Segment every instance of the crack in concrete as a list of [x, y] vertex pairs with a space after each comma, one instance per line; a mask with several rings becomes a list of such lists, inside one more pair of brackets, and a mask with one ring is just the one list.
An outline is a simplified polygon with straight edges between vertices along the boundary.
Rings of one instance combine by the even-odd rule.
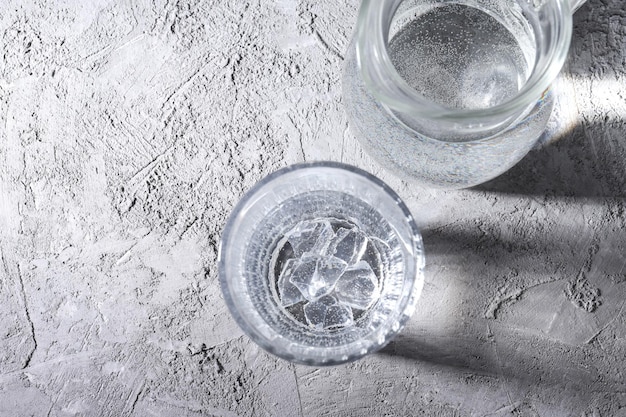
[[313, 30], [316, 37], [320, 43], [323, 47], [325, 49], [333, 55], [337, 57], [341, 60], [343, 61], [344, 60], [344, 56], [327, 42], [320, 34], [317, 30]]
[[518, 288], [508, 290], [506, 286], [499, 289], [496, 295], [492, 300], [488, 307], [487, 311], [484, 313], [484, 317], [488, 319], [496, 319], [498, 315], [498, 311], [503, 304], [508, 303], [512, 303], [520, 299], [525, 290]]
[[346, 135], [348, 132], [349, 126], [347, 122], [346, 122], [342, 137], [341, 154], [340, 158], [340, 162], [344, 163], [344, 157], [345, 143]]
[[609, 322], [608, 322], [584, 343], [586, 344], [590, 344], [619, 317], [620, 317], [623, 312], [625, 307], [626, 307], [626, 300], [625, 300], [618, 311]]
[[17, 273], [19, 281], [20, 291], [24, 308], [25, 316], [29, 325], [34, 345], [31, 350], [28, 354], [21, 369], [25, 369], [29, 366], [38, 345], [34, 325], [30, 313], [28, 306], [22, 273], [21, 272], [19, 264], [17, 266]]
[[296, 387], [296, 391], [298, 398], [299, 407], [300, 411], [300, 417], [304, 416], [303, 411], [301, 397], [297, 374], [295, 366], [291, 365], [293, 370], [295, 383]]
[[511, 414], [519, 415], [517, 409], [519, 406], [518, 402], [513, 403], [510, 391], [506, 385], [509, 381], [504, 374], [502, 366], [502, 362], [498, 350], [497, 343], [495, 338], [495, 334], [492, 332], [491, 327], [487, 323], [487, 329], [489, 338], [493, 347], [494, 352], [496, 361], [498, 377], [504, 379], [505, 383], [502, 385], [507, 397], [509, 405], [504, 407], [510, 407]]
[[139, 389], [133, 399], [128, 416], [130, 416], [134, 413], [135, 409], [136, 406], [140, 398], [144, 392], [145, 384], [145, 383], [146, 382], [142, 383]]
[[306, 155], [304, 149], [302, 137], [303, 136], [301, 131], [293, 119], [288, 113], [287, 117], [298, 132], [298, 139], [300, 147], [300, 151], [302, 155], [303, 162], [306, 162]]

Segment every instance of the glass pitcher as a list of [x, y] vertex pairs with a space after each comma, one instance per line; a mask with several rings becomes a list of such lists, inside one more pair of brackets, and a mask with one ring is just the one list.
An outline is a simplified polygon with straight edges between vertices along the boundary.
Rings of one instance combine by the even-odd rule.
[[553, 107], [553, 94], [550, 87], [566, 59], [572, 31], [572, 14], [586, 0], [362, 0], [356, 32], [346, 56], [343, 80], [344, 103], [351, 129], [366, 151], [381, 164], [406, 179], [413, 179], [425, 185], [438, 188], [462, 188], [480, 184], [505, 172], [527, 154], [544, 131]]

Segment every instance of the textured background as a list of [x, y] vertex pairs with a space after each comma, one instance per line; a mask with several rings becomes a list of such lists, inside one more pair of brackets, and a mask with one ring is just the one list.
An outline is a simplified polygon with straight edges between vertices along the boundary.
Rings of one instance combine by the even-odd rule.
[[[2, 1], [0, 13], [0, 416], [212, 416], [356, 416], [365, 415], [498, 416], [626, 416], [626, 246], [624, 200], [626, 193], [626, 8], [623, 0], [591, 0], [575, 15], [575, 32], [570, 57], [557, 86], [558, 110], [542, 145], [506, 175], [477, 189], [449, 192], [422, 190], [390, 175], [364, 155], [348, 127], [341, 103], [341, 64], [355, 21], [358, 0], [184, 1], [58, 0], [52, 5], [41, 2]], [[217, 243], [227, 215], [244, 192], [265, 175], [290, 163], [320, 159], [341, 160], [369, 170], [389, 183], [407, 203], [422, 227], [427, 254], [427, 283], [416, 314], [400, 337], [381, 352], [350, 365], [320, 369], [292, 365], [267, 355], [242, 335], [226, 310], [216, 278]]]

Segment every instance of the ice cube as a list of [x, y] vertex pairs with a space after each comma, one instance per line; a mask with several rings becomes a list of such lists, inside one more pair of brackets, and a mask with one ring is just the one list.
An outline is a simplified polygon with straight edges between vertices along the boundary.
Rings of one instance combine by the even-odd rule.
[[375, 302], [380, 297], [380, 289], [378, 285], [378, 279], [369, 264], [365, 261], [359, 261], [358, 263], [346, 269], [336, 284], [335, 294], [340, 303], [358, 309], [365, 310]]
[[324, 320], [324, 328], [327, 329], [332, 328], [343, 327], [348, 326], [353, 324], [353, 315], [352, 310], [349, 306], [338, 304], [328, 306]]
[[293, 259], [289, 259], [281, 271], [278, 282], [278, 287], [280, 299], [282, 306], [288, 307], [305, 300], [305, 299], [300, 290], [296, 286], [291, 283], [290, 278], [293, 272], [294, 267], [297, 265], [297, 260]]
[[307, 253], [316, 254], [320, 255], [326, 252], [329, 243], [335, 234], [329, 221], [311, 221], [307, 220], [299, 223], [287, 233], [287, 238], [293, 250], [295, 257], [300, 257]]
[[356, 228], [340, 228], [336, 233], [334, 237], [331, 241], [328, 247], [328, 254], [341, 259], [349, 265], [353, 265], [359, 261], [363, 255], [366, 249], [368, 241], [367, 236], [360, 230]]
[[304, 307], [304, 314], [308, 324], [318, 329], [323, 329], [325, 324], [328, 308], [332, 306], [337, 305], [337, 299], [331, 296], [323, 296], [317, 300], [309, 302]]
[[307, 254], [297, 261], [289, 277], [290, 282], [309, 300], [315, 300], [330, 293], [334, 290], [335, 284], [346, 268], [348, 264], [337, 258], [316, 256]]
[[318, 272], [319, 278], [323, 281], [325, 286], [329, 292], [333, 290], [338, 280], [348, 266], [343, 260], [335, 257], [320, 257], [318, 261]]
[[296, 287], [306, 299], [311, 299], [311, 293], [315, 294], [322, 286], [322, 284], [317, 277], [317, 257], [306, 257], [297, 260], [288, 277], [290, 283]]

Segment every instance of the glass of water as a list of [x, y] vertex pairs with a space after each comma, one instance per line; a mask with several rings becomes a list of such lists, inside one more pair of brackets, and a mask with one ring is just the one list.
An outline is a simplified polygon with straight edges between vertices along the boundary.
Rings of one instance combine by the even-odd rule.
[[319, 162], [287, 167], [268, 176], [251, 189], [234, 209], [223, 231], [219, 257], [219, 277], [225, 301], [238, 324], [249, 337], [267, 351], [287, 360], [316, 366], [337, 364], [352, 361], [381, 348], [397, 334], [411, 315], [422, 289], [424, 258], [421, 237], [409, 211], [394, 191], [377, 178], [357, 168], [339, 163]]

